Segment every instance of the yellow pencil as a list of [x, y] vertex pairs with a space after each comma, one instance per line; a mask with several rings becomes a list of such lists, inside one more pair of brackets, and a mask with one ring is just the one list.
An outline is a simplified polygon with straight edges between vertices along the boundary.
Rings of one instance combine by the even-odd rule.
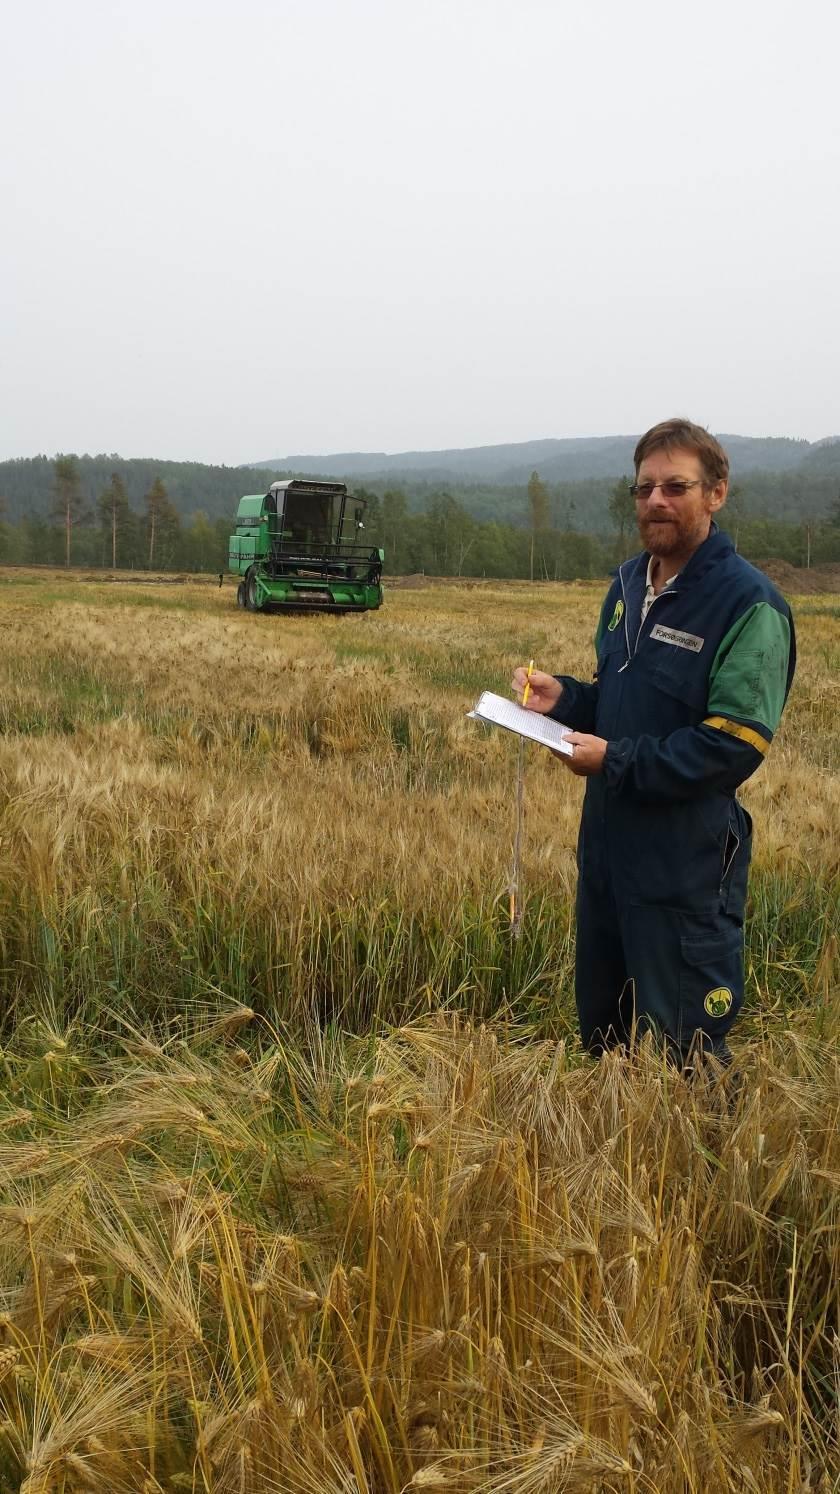
[[528, 666], [525, 685], [522, 698], [522, 706], [525, 707], [530, 691], [530, 680], [534, 666], [534, 660], [531, 659]]

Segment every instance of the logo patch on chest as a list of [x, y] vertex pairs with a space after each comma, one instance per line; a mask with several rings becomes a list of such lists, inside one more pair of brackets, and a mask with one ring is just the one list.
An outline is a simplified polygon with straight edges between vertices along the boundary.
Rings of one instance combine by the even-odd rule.
[[624, 602], [620, 599], [616, 601], [614, 612], [608, 625], [608, 629], [611, 633], [618, 627], [624, 612]]
[[652, 639], [695, 652], [700, 652], [705, 641], [703, 637], [666, 627], [660, 624], [653, 627], [650, 635]]

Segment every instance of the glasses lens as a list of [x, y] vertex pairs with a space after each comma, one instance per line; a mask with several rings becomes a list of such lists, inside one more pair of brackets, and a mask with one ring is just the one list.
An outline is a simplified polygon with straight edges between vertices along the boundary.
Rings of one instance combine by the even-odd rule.
[[680, 498], [692, 487], [697, 484], [681, 480], [672, 480], [657, 484], [647, 483], [631, 485], [630, 490], [633, 496], [646, 501], [651, 497], [657, 486], [664, 496], [670, 498]]

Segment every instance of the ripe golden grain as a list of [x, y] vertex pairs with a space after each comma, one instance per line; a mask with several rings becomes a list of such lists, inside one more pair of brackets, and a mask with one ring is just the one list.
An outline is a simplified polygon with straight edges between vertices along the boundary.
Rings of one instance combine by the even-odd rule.
[[586, 673], [597, 588], [503, 589], [406, 594], [351, 631], [324, 619], [241, 618], [211, 596], [193, 611], [116, 605], [97, 587], [43, 611], [20, 588], [0, 640], [0, 902], [9, 1017], [2, 1056], [0, 1268], [0, 1484], [46, 1494], [74, 1488], [388, 1494], [419, 1487], [520, 1494], [602, 1489], [787, 1494], [835, 1476], [840, 1085], [836, 908], [838, 785], [831, 616], [803, 618], [800, 676], [782, 734], [743, 797], [756, 818], [758, 851], [750, 929], [750, 1017], [742, 1026], [737, 1087], [710, 1073], [688, 1085], [645, 1045], [633, 1060], [582, 1061], [569, 1018], [573, 849], [581, 786], [536, 754], [529, 763], [525, 941], [512, 951], [499, 909], [510, 865], [510, 745], [461, 719], [480, 682], [502, 688], [511, 665], [532, 652]]

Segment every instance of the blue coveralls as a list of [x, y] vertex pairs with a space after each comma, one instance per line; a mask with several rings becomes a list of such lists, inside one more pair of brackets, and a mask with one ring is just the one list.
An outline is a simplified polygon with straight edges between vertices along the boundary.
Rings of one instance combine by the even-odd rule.
[[795, 637], [790, 609], [766, 576], [737, 555], [728, 537], [715, 526], [672, 585], [658, 595], [640, 623], [649, 556], [644, 553], [622, 564], [608, 593], [596, 637], [597, 671], [593, 685], [558, 675], [564, 690], [552, 714], [572, 727], [608, 739], [603, 772], [588, 779], [578, 846], [576, 996], [583, 1043], [593, 1052], [629, 1040], [634, 1017], [637, 1031], [655, 1028], [679, 1062], [699, 1043], [725, 1060], [728, 1055], [725, 1038], [744, 1000], [743, 926], [752, 830], [751, 818], [735, 796], [737, 788], [758, 767], [777, 726], [795, 669]]

